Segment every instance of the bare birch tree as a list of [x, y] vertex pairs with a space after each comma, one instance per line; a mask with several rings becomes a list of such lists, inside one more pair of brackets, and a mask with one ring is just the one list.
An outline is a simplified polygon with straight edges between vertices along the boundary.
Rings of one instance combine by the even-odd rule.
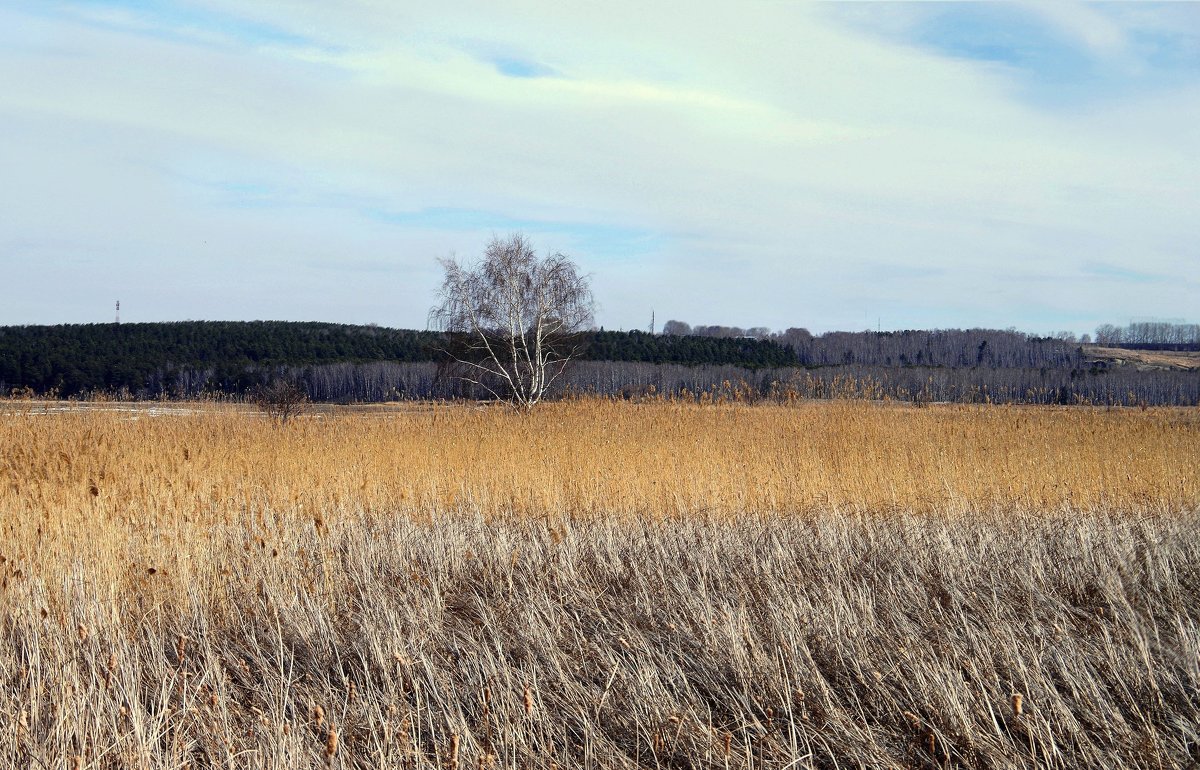
[[567, 256], [555, 253], [539, 259], [528, 239], [519, 233], [503, 238], [492, 238], [480, 263], [466, 266], [453, 259], [439, 260], [446, 274], [438, 295], [440, 303], [430, 311], [431, 323], [447, 334], [447, 352], [456, 365], [456, 377], [480, 387], [497, 399], [508, 400], [517, 408], [530, 409], [541, 400], [580, 350], [580, 333], [588, 329], [593, 321], [594, 301], [587, 279]]

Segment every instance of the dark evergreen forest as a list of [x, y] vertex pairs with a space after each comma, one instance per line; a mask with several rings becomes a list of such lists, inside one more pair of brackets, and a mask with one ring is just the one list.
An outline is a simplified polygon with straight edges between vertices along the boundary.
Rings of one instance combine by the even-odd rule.
[[[279, 370], [377, 362], [406, 363], [439, 361], [444, 343], [440, 333], [375, 327], [309, 322], [190, 322], [0, 327], [0, 393], [19, 387], [68, 397], [97, 392], [122, 392], [153, 396], [180, 393], [192, 395], [205, 389], [234, 394], [261, 383]], [[580, 336], [581, 359], [690, 365], [735, 365], [750, 369], [787, 366], [796, 360], [787, 346], [767, 340], [660, 336], [637, 332], [593, 331]]]
[[[1200, 403], [1200, 373], [1112, 367], [1088, 360], [1080, 346], [1071, 341], [989, 329], [810, 334], [797, 328], [775, 335], [713, 335], [707, 326], [681, 335], [679, 325], [660, 335], [638, 332], [592, 331], [579, 337], [581, 354], [561, 382], [562, 390], [634, 397], [653, 392], [695, 398], [796, 398], [848, 396], [924, 401], [1194, 405]], [[0, 395], [16, 390], [57, 397], [182, 398], [243, 395], [256, 386], [283, 377], [300, 383], [313, 400], [341, 402], [476, 396], [448, 374], [440, 362], [443, 337], [433, 332], [334, 323], [256, 322], [191, 322], [0, 327]]]

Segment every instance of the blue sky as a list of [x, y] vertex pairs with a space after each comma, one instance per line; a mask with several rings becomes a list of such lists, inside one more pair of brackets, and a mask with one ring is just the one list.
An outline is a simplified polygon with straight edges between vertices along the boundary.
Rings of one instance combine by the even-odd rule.
[[1011, 327], [1046, 333], [1144, 317], [1200, 318], [1200, 4], [1186, 3], [626, 3], [411, 3], [194, 0], [190, 2], [14, 0], [0, 6], [0, 170], [0, 323], [104, 322], [120, 298], [123, 320], [290, 318], [423, 327], [439, 279], [437, 257], [478, 255], [491, 235], [521, 229], [542, 249], [568, 252], [591, 275], [605, 328], [645, 327], [650, 319], [809, 329]]

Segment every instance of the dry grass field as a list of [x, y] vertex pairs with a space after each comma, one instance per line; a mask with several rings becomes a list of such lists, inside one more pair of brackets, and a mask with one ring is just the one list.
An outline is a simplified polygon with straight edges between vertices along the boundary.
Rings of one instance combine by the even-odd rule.
[[1200, 743], [1200, 414], [1195, 410], [913, 406], [834, 401], [779, 405], [583, 402], [549, 404], [525, 417], [501, 408], [438, 405], [315, 414], [282, 426], [233, 407], [199, 406], [189, 411], [52, 411], [34, 403], [0, 402], [0, 766], [48, 768], [470, 768], [1199, 767]]
[[1155, 351], [1120, 348], [1113, 348], [1095, 345], [1085, 345], [1082, 350], [1090, 359], [1104, 361], [1117, 365], [1131, 365], [1141, 369], [1175, 369], [1189, 371], [1200, 370], [1200, 352], [1192, 351]]

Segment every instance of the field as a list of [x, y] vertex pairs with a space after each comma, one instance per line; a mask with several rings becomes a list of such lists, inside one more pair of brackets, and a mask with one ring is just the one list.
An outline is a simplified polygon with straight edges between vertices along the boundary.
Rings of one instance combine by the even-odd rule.
[[1084, 345], [1083, 350], [1090, 360], [1104, 361], [1117, 366], [1131, 365], [1141, 370], [1156, 369], [1173, 369], [1189, 371], [1200, 370], [1200, 352], [1190, 351], [1156, 351], [1121, 348], [1115, 348], [1093, 345]]
[[428, 404], [395, 409], [327, 410], [280, 425], [233, 406], [76, 410], [13, 401], [0, 408], [0, 766], [64, 768], [470, 768], [1197, 767], [1200, 763], [1200, 416], [1197, 410], [904, 405], [848, 401], [763, 405], [583, 400], [546, 405], [528, 416], [497, 407]]

